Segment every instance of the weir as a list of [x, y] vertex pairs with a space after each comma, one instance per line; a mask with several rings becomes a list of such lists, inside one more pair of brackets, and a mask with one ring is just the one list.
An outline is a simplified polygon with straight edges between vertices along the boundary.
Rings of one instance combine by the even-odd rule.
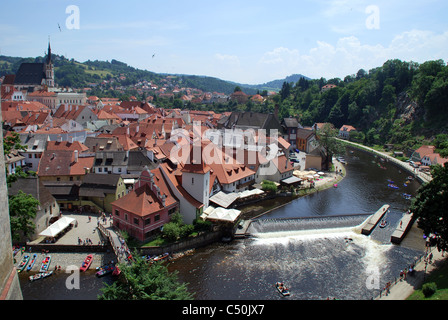
[[371, 213], [359, 213], [361, 214], [338, 215], [316, 216], [289, 218], [262, 219], [250, 220], [246, 220], [241, 222], [235, 233], [235, 238], [243, 238], [256, 236], [261, 234], [281, 232], [288, 232], [327, 229], [337, 229], [342, 228], [355, 227], [363, 225], [368, 217], [372, 215]]

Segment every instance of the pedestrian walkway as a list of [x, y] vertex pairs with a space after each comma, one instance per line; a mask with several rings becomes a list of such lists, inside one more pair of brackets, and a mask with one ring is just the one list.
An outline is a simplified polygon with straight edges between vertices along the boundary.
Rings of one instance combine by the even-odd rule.
[[[434, 249], [426, 255], [426, 257], [420, 260], [415, 266], [415, 274], [413, 275], [407, 274], [402, 280], [398, 279], [396, 283], [392, 285], [388, 293], [383, 292], [376, 300], [404, 300], [411, 295], [414, 291], [419, 289], [422, 285], [427, 277], [428, 277], [429, 273], [436, 269], [446, 262], [446, 256], [443, 252], [439, 252], [436, 248], [432, 248]], [[431, 252], [433, 256], [430, 262], [428, 257]]]
[[100, 224], [98, 225], [98, 229], [104, 236], [108, 238], [110, 242], [114, 252], [117, 258], [118, 262], [126, 262], [131, 253], [125, 241], [116, 231], [112, 224], [106, 221], [103, 225], [100, 220]]

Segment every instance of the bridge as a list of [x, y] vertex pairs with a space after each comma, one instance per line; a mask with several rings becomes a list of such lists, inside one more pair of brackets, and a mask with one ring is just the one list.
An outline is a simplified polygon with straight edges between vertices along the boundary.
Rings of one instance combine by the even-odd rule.
[[119, 262], [126, 262], [126, 259], [128, 256], [127, 252], [129, 252], [129, 249], [124, 239], [116, 232], [114, 227], [110, 226], [111, 227], [106, 227], [99, 223], [98, 228], [105, 238], [106, 237], [109, 241], [117, 258], [118, 263]]

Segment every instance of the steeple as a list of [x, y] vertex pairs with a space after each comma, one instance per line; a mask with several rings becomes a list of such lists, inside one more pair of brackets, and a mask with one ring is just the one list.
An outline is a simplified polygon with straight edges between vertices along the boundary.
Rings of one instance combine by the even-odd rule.
[[54, 75], [54, 67], [52, 61], [52, 55], [51, 51], [50, 38], [49, 39], [48, 48], [47, 57], [45, 65], [46, 83], [45, 83], [48, 87], [52, 88], [55, 86]]
[[50, 38], [49, 40], [48, 47], [47, 60], [47, 64], [50, 64], [52, 62], [51, 59], [51, 51]]

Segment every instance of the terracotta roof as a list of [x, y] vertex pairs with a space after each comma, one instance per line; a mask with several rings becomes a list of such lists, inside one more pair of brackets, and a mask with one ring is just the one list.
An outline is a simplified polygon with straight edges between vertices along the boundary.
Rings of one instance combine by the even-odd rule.
[[419, 154], [421, 158], [429, 154], [435, 153], [435, 146], [423, 145], [415, 151], [415, 152]]
[[273, 160], [273, 162], [277, 167], [280, 173], [283, 173], [294, 170], [294, 168], [290, 161], [289, 162], [285, 155], [282, 155]]
[[140, 147], [132, 141], [126, 134], [117, 134], [113, 133], [115, 134], [101, 134], [97, 136], [101, 138], [105, 137], [108, 138], [113, 138], [113, 137], [117, 138], [119, 142], [122, 146], [125, 151], [137, 149]]
[[356, 131], [356, 128], [352, 127], [354, 126], [349, 125], [345, 125], [341, 127], [340, 131], [345, 131], [349, 132], [352, 131]]
[[85, 152], [89, 150], [89, 148], [80, 142], [78, 141], [71, 142], [67, 141], [48, 141], [47, 147], [46, 150], [48, 151], [61, 150], [72, 151], [77, 150], [80, 152]]
[[163, 171], [165, 175], [176, 189], [182, 196], [184, 198], [191, 204], [196, 208], [200, 208], [203, 207], [203, 204], [192, 197], [182, 186], [182, 178], [181, 180], [182, 174], [179, 168], [175, 169], [171, 168], [169, 164], [167, 163], [162, 163], [159, 168]]
[[[149, 172], [144, 170], [139, 180], [135, 186], [135, 189], [125, 196], [113, 202], [113, 205], [121, 209], [139, 216], [143, 217], [161, 210], [174, 204], [178, 201], [173, 194], [169, 186], [162, 173], [160, 167]], [[153, 176], [154, 185], [158, 187], [160, 191], [160, 196], [165, 195], [165, 206], [163, 206], [162, 200], [157, 196], [155, 188], [151, 188], [150, 177], [151, 172]]]
[[202, 155], [203, 154], [203, 150], [202, 146], [200, 147], [196, 147], [196, 149], [193, 145], [190, 149], [190, 153], [181, 171], [184, 172], [197, 173], [204, 174], [210, 171], [212, 169], [205, 162], [205, 160]]
[[41, 159], [39, 163], [38, 171], [37, 172], [39, 177], [46, 176], [71, 176], [86, 175], [86, 168], [90, 170], [93, 166], [94, 161], [95, 157], [82, 157], [78, 155], [78, 160], [76, 161], [74, 151], [60, 150], [46, 150], [43, 154]]

